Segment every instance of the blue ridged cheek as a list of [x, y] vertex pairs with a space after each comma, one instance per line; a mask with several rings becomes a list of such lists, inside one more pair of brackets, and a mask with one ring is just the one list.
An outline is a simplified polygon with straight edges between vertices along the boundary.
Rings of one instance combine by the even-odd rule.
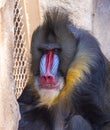
[[[50, 73], [50, 74], [54, 75], [57, 75], [59, 63], [59, 59], [58, 55], [54, 54], [51, 68]], [[40, 74], [41, 76], [46, 74], [46, 70], [47, 72], [46, 67], [46, 55], [44, 55], [41, 57], [40, 64]]]
[[45, 75], [46, 71], [46, 55], [44, 55], [41, 57], [40, 64], [40, 75]]
[[51, 74], [53, 75], [57, 75], [59, 63], [59, 59], [58, 55], [54, 54], [52, 67], [51, 70]]

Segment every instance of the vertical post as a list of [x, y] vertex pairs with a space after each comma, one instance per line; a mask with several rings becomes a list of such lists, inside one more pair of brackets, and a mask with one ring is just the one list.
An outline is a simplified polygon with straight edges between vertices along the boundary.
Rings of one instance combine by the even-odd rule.
[[14, 34], [14, 29], [13, 20], [14, 16], [13, 12], [14, 8], [14, 1], [10, 0], [1, 0], [0, 3], [0, 130], [17, 130], [18, 126], [18, 123], [20, 118], [18, 106], [15, 96], [14, 91], [14, 83], [12, 74], [13, 60], [13, 52]]
[[40, 22], [40, 15], [39, 4], [39, 0], [27, 0], [29, 1], [25, 0], [21, 2], [23, 3], [22, 4], [24, 8], [25, 22], [25, 23], [27, 30], [27, 40], [29, 45], [29, 49], [30, 49], [31, 39], [33, 31], [39, 26]]

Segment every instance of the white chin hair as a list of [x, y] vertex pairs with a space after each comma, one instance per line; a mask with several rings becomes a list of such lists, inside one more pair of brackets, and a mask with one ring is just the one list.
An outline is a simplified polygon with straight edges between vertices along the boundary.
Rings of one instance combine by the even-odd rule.
[[35, 80], [34, 84], [36, 89], [37, 89], [38, 92], [40, 96], [40, 104], [39, 102], [38, 106], [47, 105], [49, 107], [54, 104], [54, 100], [58, 95], [60, 91], [63, 87], [64, 83], [63, 80], [64, 82], [63, 78], [60, 77], [59, 80], [59, 88], [57, 89], [39, 89], [38, 85], [39, 87], [38, 77], [36, 77]]
[[47, 105], [49, 108], [53, 103], [54, 99], [58, 96], [59, 92], [58, 90], [53, 90], [55, 89], [51, 90], [49, 90], [43, 89], [39, 91], [40, 97], [40, 104], [38, 105]]

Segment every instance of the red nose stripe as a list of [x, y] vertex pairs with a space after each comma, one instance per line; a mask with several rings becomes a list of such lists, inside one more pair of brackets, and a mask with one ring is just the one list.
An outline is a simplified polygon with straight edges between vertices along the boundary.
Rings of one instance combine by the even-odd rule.
[[52, 66], [53, 60], [53, 52], [51, 51], [50, 50], [48, 54], [46, 54], [46, 75], [50, 74]]

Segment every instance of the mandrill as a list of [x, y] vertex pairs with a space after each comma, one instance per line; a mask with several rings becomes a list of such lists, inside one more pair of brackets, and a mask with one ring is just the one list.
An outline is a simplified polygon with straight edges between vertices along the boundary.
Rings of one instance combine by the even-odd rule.
[[20, 108], [21, 115], [21, 119], [19, 123], [19, 130], [110, 130], [110, 73], [110, 64], [101, 51], [98, 41], [87, 31], [82, 29], [76, 28], [71, 21], [70, 21], [66, 12], [56, 8], [46, 12], [44, 16], [44, 20], [43, 24], [38, 27], [34, 32], [32, 37], [31, 50], [32, 57], [31, 64], [31, 71], [32, 73], [28, 82], [22, 94], [18, 100]]

